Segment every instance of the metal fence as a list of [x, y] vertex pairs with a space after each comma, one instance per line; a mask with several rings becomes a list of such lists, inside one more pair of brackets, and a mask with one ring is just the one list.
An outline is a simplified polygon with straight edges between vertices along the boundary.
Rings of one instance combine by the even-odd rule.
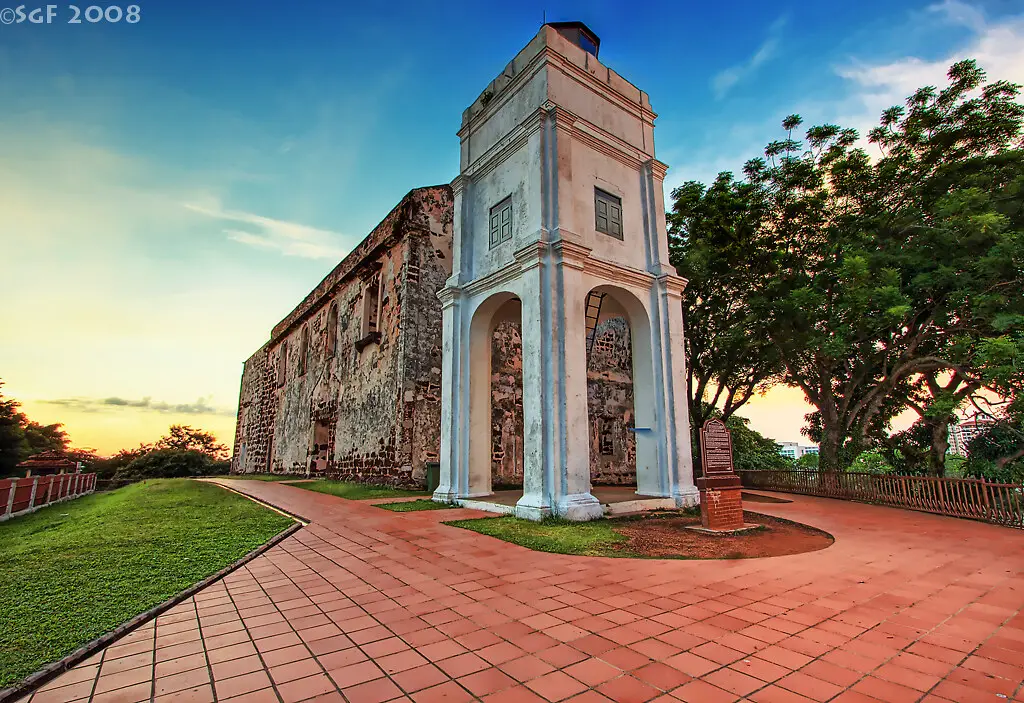
[[957, 517], [975, 519], [1024, 529], [1024, 485], [996, 483], [981, 479], [964, 479], [844, 472], [836, 473], [813, 471], [783, 470], [747, 470], [737, 472], [741, 476], [744, 487], [858, 501], [905, 508]]
[[41, 476], [32, 476], [25, 478], [12, 478], [0, 480], [0, 521], [31, 512], [50, 504], [75, 498], [93, 492], [96, 487], [96, 474], [73, 473]]

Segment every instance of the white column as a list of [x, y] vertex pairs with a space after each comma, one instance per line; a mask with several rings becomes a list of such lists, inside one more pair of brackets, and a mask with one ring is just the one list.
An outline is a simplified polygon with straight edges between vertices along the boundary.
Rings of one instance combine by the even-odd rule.
[[588, 425], [586, 334], [585, 305], [587, 291], [582, 274], [583, 263], [590, 252], [588, 248], [565, 241], [553, 244], [555, 263], [553, 274], [552, 318], [551, 351], [556, 379], [554, 386], [560, 392], [555, 402], [558, 415], [556, 422], [558, 442], [556, 446], [560, 478], [554, 485], [558, 493], [551, 497], [558, 515], [571, 520], [588, 520], [603, 517], [603, 508], [591, 492], [590, 448]]
[[545, 280], [547, 263], [542, 253], [547, 245], [536, 245], [516, 254], [522, 265], [521, 323], [523, 383], [524, 462], [523, 494], [517, 503], [515, 514], [522, 518], [539, 520], [551, 514], [551, 498], [553, 474], [551, 445], [553, 440], [550, 419], [553, 402], [549, 367], [551, 362], [546, 335], [549, 296]]
[[433, 495], [433, 500], [446, 503], [454, 502], [459, 489], [460, 447], [461, 425], [459, 415], [461, 405], [459, 400], [462, 358], [461, 290], [447, 286], [437, 293], [442, 305], [442, 367], [440, 467], [439, 484]]
[[657, 280], [662, 311], [662, 339], [665, 376], [664, 392], [668, 435], [668, 479], [672, 496], [678, 507], [693, 507], [699, 503], [699, 493], [694, 484], [690, 424], [687, 397], [684, 334], [681, 296], [684, 284], [682, 280], [674, 276], [662, 276]]

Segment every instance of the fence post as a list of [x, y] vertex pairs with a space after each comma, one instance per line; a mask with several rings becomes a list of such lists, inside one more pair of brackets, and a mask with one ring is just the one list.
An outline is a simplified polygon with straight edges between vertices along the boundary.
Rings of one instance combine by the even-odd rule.
[[35, 501], [36, 493], [38, 485], [38, 476], [32, 476], [32, 484], [30, 492], [30, 497], [29, 504], [27, 510], [32, 511], [35, 506]]
[[8, 516], [12, 514], [15, 495], [18, 483], [18, 478], [12, 478], [11, 480], [10, 493], [8, 497], [8, 500], [5, 513], [5, 516]]

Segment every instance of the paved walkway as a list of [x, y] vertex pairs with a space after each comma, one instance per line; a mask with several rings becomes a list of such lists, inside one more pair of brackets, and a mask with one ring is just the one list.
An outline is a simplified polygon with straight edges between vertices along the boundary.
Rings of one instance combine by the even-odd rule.
[[624, 560], [541, 554], [439, 522], [476, 513], [466, 510], [395, 514], [368, 505], [267, 482], [232, 482], [233, 486], [310, 519], [313, 523], [244, 567], [59, 678], [32, 697], [31, 702], [261, 701], [461, 701], [686, 702], [752, 701], [756, 703], [954, 701], [1024, 701], [1024, 532], [894, 509], [796, 496], [791, 504], [751, 504], [754, 510], [802, 521], [832, 532], [836, 544], [820, 552], [768, 559], [723, 561]]

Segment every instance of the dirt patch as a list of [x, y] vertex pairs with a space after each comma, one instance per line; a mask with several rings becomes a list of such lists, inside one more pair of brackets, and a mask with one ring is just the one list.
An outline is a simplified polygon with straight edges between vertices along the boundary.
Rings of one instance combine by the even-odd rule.
[[744, 502], [766, 503], [773, 504], [778, 504], [791, 503], [794, 501], [791, 500], [742, 491], [741, 497]]
[[824, 549], [835, 541], [827, 532], [794, 522], [756, 513], [744, 512], [745, 523], [759, 525], [760, 529], [736, 535], [713, 535], [686, 529], [687, 526], [700, 525], [700, 516], [645, 517], [622, 522], [613, 528], [629, 540], [618, 548], [644, 557], [663, 558], [719, 559], [755, 558], [796, 554]]

